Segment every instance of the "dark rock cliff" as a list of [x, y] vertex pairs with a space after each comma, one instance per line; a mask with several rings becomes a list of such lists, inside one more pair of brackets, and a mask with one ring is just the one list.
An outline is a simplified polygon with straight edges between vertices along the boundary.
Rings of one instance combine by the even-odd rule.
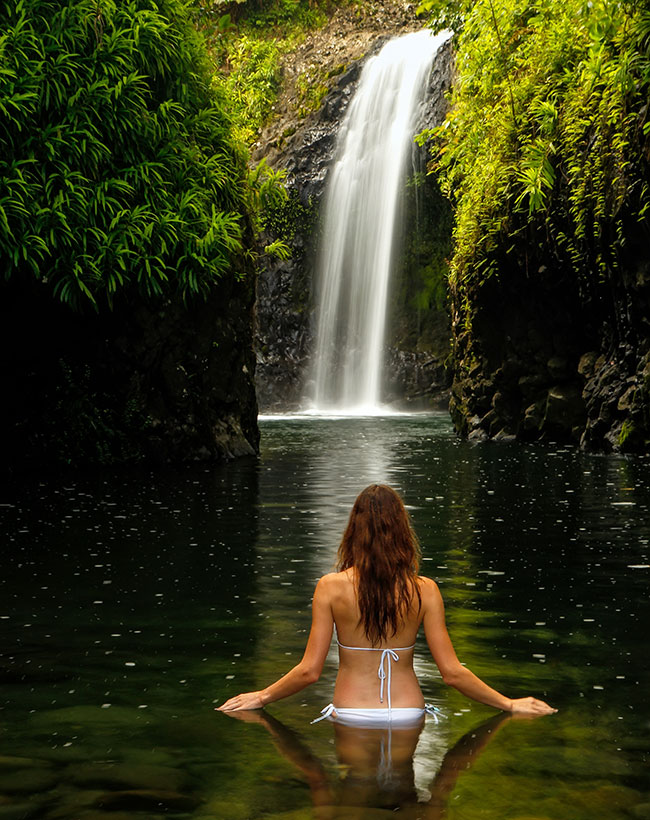
[[[378, 51], [388, 38], [382, 35], [376, 39], [366, 55], [352, 64], [338, 79], [319, 110], [296, 129], [281, 151], [274, 145], [260, 146], [257, 157], [267, 156], [275, 167], [286, 169], [289, 198], [285, 220], [295, 228], [291, 239], [292, 259], [268, 263], [258, 276], [257, 297], [257, 393], [261, 410], [288, 410], [300, 406], [309, 387], [309, 359], [314, 328], [313, 279], [319, 233], [319, 210], [329, 167], [335, 152], [337, 133], [348, 104], [356, 89], [365, 59]], [[403, 264], [395, 274], [394, 290], [401, 295], [392, 302], [396, 314], [388, 317], [393, 331], [386, 352], [386, 401], [425, 400], [445, 392], [451, 380], [443, 361], [448, 357], [450, 330], [445, 306], [433, 308], [428, 328], [437, 337], [433, 345], [425, 341], [425, 335], [405, 332], [405, 327], [419, 324], [408, 296], [417, 265], [416, 261], [410, 266]], [[447, 110], [446, 92], [450, 87], [453, 68], [451, 44], [447, 43], [440, 51], [431, 74], [427, 99], [422, 108], [418, 130], [435, 127], [442, 121]], [[421, 177], [420, 203], [432, 198], [439, 205], [442, 200], [434, 180], [425, 176], [427, 149], [414, 147], [413, 173]], [[440, 225], [407, 219], [411, 232], [440, 234]], [[442, 228], [445, 243], [449, 240], [451, 225], [449, 219]], [[407, 234], [404, 245], [415, 245], [414, 237]], [[414, 200], [404, 204], [407, 213], [415, 207]]]
[[627, 256], [620, 272], [588, 288], [571, 272], [543, 265], [527, 276], [505, 258], [497, 276], [473, 289], [463, 311], [456, 297], [454, 319], [454, 378], [450, 410], [457, 430], [473, 439], [487, 438], [571, 442], [590, 450], [650, 452], [650, 263], [644, 250], [648, 242], [647, 229], [637, 224], [631, 229]]
[[250, 276], [244, 282], [233, 277], [221, 280], [206, 300], [184, 305], [181, 301], [152, 303], [133, 295], [121, 298], [112, 311], [79, 315], [56, 303], [34, 282], [4, 284], [2, 292], [2, 370], [5, 393], [3, 431], [5, 468], [53, 463], [70, 464], [212, 460], [256, 453], [258, 444], [257, 411], [253, 382], [255, 365], [252, 343], [253, 284]]

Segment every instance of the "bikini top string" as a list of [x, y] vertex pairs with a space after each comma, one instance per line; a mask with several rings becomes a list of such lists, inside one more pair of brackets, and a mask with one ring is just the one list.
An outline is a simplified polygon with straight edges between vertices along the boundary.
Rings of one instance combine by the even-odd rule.
[[343, 645], [337, 638], [337, 644], [342, 648], [357, 651], [370, 651], [381, 652], [381, 655], [378, 670], [378, 677], [380, 681], [380, 702], [383, 703], [384, 689], [385, 681], [387, 684], [387, 691], [388, 709], [391, 710], [391, 683], [392, 661], [399, 661], [398, 651], [405, 651], [414, 649], [415, 644], [407, 647], [403, 647], [387, 648], [383, 649], [375, 647], [359, 647]]

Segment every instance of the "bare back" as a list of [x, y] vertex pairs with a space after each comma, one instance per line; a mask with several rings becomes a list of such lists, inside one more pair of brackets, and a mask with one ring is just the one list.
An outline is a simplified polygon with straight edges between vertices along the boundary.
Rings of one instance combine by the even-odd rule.
[[[391, 663], [391, 697], [393, 707], [424, 707], [424, 700], [413, 667], [413, 645], [424, 614], [415, 603], [399, 627], [397, 633], [388, 640], [369, 651], [339, 648], [339, 670], [336, 681], [333, 702], [337, 707], [366, 708], [387, 708], [387, 696], [380, 702], [380, 685], [378, 670], [383, 649], [398, 649], [398, 660], [393, 659]], [[354, 585], [354, 568], [326, 576], [330, 605], [339, 643], [349, 647], [372, 648], [363, 630]]]

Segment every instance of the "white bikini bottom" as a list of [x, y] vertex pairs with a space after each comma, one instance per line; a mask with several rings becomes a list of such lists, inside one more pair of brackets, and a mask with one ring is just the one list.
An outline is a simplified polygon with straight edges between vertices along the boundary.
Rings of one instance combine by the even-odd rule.
[[413, 707], [383, 708], [359, 708], [335, 707], [331, 702], [321, 712], [321, 716], [310, 722], [315, 723], [325, 719], [344, 725], [370, 728], [390, 726], [394, 728], [399, 727], [411, 727], [420, 724], [426, 714], [432, 715], [437, 724], [440, 712], [438, 708], [429, 704], [422, 708]]

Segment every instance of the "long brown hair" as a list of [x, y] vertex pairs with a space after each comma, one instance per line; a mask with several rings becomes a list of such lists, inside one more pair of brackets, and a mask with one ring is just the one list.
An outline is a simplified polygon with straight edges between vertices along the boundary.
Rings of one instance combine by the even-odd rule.
[[365, 635], [373, 646], [396, 634], [401, 621], [407, 614], [414, 600], [421, 606], [421, 596], [417, 580], [419, 565], [419, 543], [411, 525], [408, 513], [401, 498], [395, 490], [385, 485], [372, 484], [361, 492], [354, 503], [338, 552], [338, 571], [353, 567], [356, 571], [356, 591]]

